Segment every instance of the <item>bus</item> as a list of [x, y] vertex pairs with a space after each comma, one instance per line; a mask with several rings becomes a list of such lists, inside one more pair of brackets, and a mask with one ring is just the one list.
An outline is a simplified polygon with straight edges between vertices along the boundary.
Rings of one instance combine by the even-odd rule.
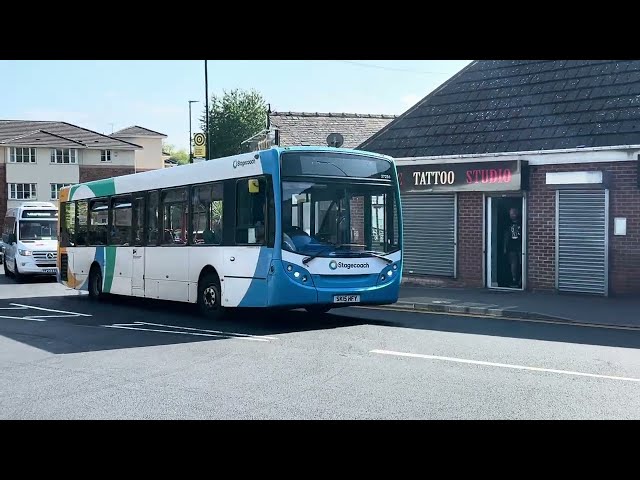
[[20, 281], [27, 276], [38, 275], [51, 275], [56, 276], [57, 272], [58, 228], [58, 209], [54, 204], [47, 202], [31, 202], [22, 202], [19, 207], [8, 209], [5, 218], [2, 235], [4, 255], [4, 272], [7, 277], [14, 277], [16, 281]]
[[402, 271], [402, 229], [400, 196], [395, 163], [391, 157], [356, 150], [327, 147], [274, 147], [264, 150], [163, 169], [132, 174], [65, 187], [60, 190], [60, 242], [58, 259], [59, 281], [70, 288], [88, 291], [89, 297], [96, 300], [106, 293], [196, 303], [204, 315], [215, 319], [229, 309], [247, 307], [274, 307], [323, 313], [337, 307], [390, 304], [397, 302]]

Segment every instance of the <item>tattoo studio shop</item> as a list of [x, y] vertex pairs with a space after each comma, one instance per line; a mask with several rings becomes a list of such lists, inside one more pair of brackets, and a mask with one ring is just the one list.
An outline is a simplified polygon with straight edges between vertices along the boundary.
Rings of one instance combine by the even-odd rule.
[[447, 163], [423, 163], [419, 160], [397, 160], [403, 209], [404, 255], [404, 271], [406, 279], [413, 279], [421, 283], [449, 286], [482, 286], [495, 289], [525, 289], [527, 276], [526, 220], [527, 210], [527, 163], [521, 160], [489, 161], [473, 163], [448, 158]]

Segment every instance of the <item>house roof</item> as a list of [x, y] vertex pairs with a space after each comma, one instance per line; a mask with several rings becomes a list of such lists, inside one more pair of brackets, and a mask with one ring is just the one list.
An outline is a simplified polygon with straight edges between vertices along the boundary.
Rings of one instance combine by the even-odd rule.
[[136, 144], [115, 138], [65, 122], [47, 121], [5, 120], [0, 120], [0, 144], [20, 146], [37, 146], [71, 148], [79, 148], [102, 149], [107, 148], [132, 150], [143, 148]]
[[397, 158], [408, 157], [547, 150], [640, 144], [640, 61], [583, 61], [565, 60], [543, 61], [475, 61], [459, 72], [409, 110], [361, 144], [360, 148], [393, 156]]
[[130, 137], [142, 137], [146, 136], [151, 137], [161, 137], [166, 138], [167, 136], [165, 134], [142, 127], [135, 125], [120, 130], [111, 134], [112, 137], [120, 138], [121, 137], [125, 138]]
[[385, 126], [396, 117], [392, 115], [359, 114], [339, 113], [282, 112], [271, 112], [270, 117], [271, 125], [279, 130], [281, 146], [320, 145], [327, 146], [327, 136], [332, 133], [340, 133], [344, 138], [343, 148], [351, 148], [355, 147]]

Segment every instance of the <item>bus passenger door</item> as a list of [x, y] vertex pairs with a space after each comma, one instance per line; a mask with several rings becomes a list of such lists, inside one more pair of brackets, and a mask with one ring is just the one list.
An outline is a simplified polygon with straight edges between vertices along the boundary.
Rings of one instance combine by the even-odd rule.
[[145, 206], [144, 197], [138, 197], [133, 199], [133, 240], [132, 263], [132, 296], [144, 297], [145, 293], [144, 286], [145, 260], [144, 255], [146, 250], [143, 246], [144, 230], [144, 218]]

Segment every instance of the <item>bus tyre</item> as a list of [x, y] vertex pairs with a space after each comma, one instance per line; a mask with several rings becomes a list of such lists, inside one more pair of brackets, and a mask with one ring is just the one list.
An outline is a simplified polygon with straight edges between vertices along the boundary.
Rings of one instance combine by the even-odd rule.
[[223, 309], [221, 305], [220, 287], [217, 277], [213, 275], [205, 275], [200, 281], [198, 287], [198, 307], [202, 315], [210, 319], [217, 319], [223, 316]]
[[89, 297], [93, 300], [98, 300], [102, 298], [102, 276], [101, 271], [99, 267], [94, 266], [91, 270], [89, 276]]
[[311, 307], [306, 307], [305, 309], [308, 313], [315, 314], [324, 314], [330, 311], [332, 307], [326, 306], [309, 306]]

